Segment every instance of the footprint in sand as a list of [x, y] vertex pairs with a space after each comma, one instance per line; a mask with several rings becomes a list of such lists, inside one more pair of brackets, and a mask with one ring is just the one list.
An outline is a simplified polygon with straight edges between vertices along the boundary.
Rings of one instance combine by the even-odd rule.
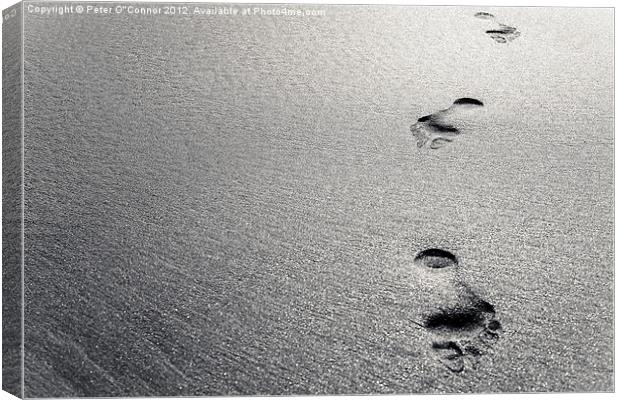
[[440, 249], [427, 249], [415, 255], [414, 264], [423, 303], [418, 311], [417, 323], [425, 328], [432, 337], [431, 347], [439, 362], [453, 372], [462, 372], [468, 367], [475, 368], [482, 357], [489, 352], [495, 343], [499, 340], [502, 333], [502, 324], [497, 320], [494, 306], [482, 298], [460, 279], [458, 272], [459, 262], [456, 256], [448, 251]]
[[419, 118], [416, 123], [410, 127], [411, 132], [417, 140], [417, 147], [421, 148], [428, 144], [431, 149], [437, 149], [454, 140], [454, 138], [462, 134], [462, 133], [453, 123], [470, 111], [484, 106], [484, 104], [479, 100], [471, 98], [459, 98], [448, 108]]
[[478, 12], [473, 16], [480, 19], [490, 20], [497, 23], [499, 25], [494, 29], [485, 30], [486, 32], [492, 39], [498, 43], [506, 43], [512, 41], [518, 37], [522, 34], [514, 27], [504, 24], [496, 20], [495, 16], [489, 13], [483, 12]]

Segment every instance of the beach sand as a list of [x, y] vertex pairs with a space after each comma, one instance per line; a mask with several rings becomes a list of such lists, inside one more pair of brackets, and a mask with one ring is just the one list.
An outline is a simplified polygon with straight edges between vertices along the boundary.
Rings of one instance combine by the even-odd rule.
[[[72, 396], [394, 393], [560, 391], [612, 391], [613, 379], [613, 9], [332, 6], [320, 17], [259, 17], [79, 16], [51, 17], [25, 14], [25, 380], [27, 397]], [[464, 96], [485, 104], [457, 122], [461, 135], [438, 149], [418, 148], [409, 127], [421, 117], [445, 109]], [[469, 302], [476, 311], [477, 298], [493, 307], [469, 328], [430, 329], [427, 321], [447, 306]], [[493, 318], [502, 326], [489, 345], [474, 344], [480, 354], [467, 353], [461, 372], [445, 364], [453, 348], [435, 345], [456, 340], [477, 341]], [[446, 250], [458, 257], [458, 266], [425, 270], [413, 261], [417, 253], [430, 247]], [[482, 10], [521, 32], [514, 40], [500, 44], [486, 33], [495, 22], [473, 17]]]

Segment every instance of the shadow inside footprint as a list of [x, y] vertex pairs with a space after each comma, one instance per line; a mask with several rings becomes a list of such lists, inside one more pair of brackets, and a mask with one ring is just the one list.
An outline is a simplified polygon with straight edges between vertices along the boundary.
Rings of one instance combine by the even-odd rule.
[[436, 248], [431, 248], [418, 252], [414, 259], [414, 264], [418, 266], [426, 267], [431, 268], [439, 268], [454, 267], [458, 266], [458, 260], [455, 255], [448, 251]]
[[441, 308], [436, 312], [428, 316], [425, 321], [424, 325], [427, 329], [458, 333], [468, 331], [477, 330], [486, 325], [490, 318], [495, 315], [495, 311], [494, 306], [470, 292], [467, 297], [465, 295], [460, 304], [447, 308]]
[[439, 330], [459, 332], [464, 331], [469, 331], [478, 328], [484, 320], [484, 316], [479, 310], [471, 309], [466, 309], [464, 310], [443, 310], [428, 317], [425, 322], [425, 327], [432, 330]]
[[489, 20], [495, 19], [495, 16], [492, 14], [485, 12], [478, 12], [473, 16], [480, 19], [484, 19]]
[[503, 26], [499, 29], [491, 30], [487, 30], [486, 32], [492, 39], [498, 43], [506, 43], [515, 39], [520, 36], [520, 32], [515, 29], [517, 28], [507, 26]]
[[460, 98], [456, 100], [455, 100], [452, 106], [456, 105], [463, 106], [471, 105], [469, 106], [484, 106], [483, 102], [479, 100], [471, 98]]
[[450, 120], [467, 110], [484, 106], [480, 100], [466, 97], [455, 100], [449, 108], [438, 111], [432, 114], [420, 117], [415, 124], [410, 127], [410, 131], [417, 140], [417, 147], [421, 148], [428, 144], [431, 149], [437, 149], [442, 147], [446, 144], [452, 142], [454, 138], [462, 133]]

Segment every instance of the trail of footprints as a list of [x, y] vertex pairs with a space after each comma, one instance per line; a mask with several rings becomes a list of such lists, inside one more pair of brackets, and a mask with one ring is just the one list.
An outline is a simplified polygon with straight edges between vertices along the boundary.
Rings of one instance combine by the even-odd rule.
[[[431, 337], [430, 347], [437, 360], [453, 373], [460, 373], [469, 368], [475, 369], [482, 358], [490, 352], [503, 333], [502, 325], [496, 316], [495, 307], [480, 296], [459, 277], [459, 260], [455, 255], [446, 250], [431, 247], [416, 254], [413, 264], [423, 297], [421, 306], [416, 315], [416, 323], [426, 329]], [[479, 110], [485, 105], [478, 99], [466, 97], [455, 100], [450, 107], [421, 117], [409, 129], [416, 139], [418, 148], [438, 149], [453, 141], [463, 134], [460, 124], [463, 114]], [[473, 16], [498, 24], [494, 29], [489, 29], [485, 32], [497, 43], [507, 43], [520, 36], [520, 32], [515, 28], [497, 21], [494, 15], [484, 12], [478, 12]]]
[[456, 256], [449, 251], [431, 248], [420, 252], [414, 258], [414, 267], [418, 269], [417, 274], [423, 276], [422, 283], [426, 283], [436, 293], [425, 293], [431, 300], [420, 312], [417, 317], [418, 323], [426, 329], [432, 337], [431, 348], [438, 361], [451, 371], [456, 373], [463, 372], [467, 367], [475, 369], [480, 359], [491, 350], [502, 334], [502, 326], [497, 318], [494, 306], [479, 296], [458, 277], [459, 262]]
[[[411, 125], [410, 129], [413, 135], [417, 140], [417, 147], [420, 148], [427, 146], [431, 149], [438, 149], [451, 142], [463, 133], [452, 121], [459, 121], [459, 115], [473, 109], [485, 106], [482, 101], [472, 98], [459, 98], [453, 102], [451, 106], [446, 109], [440, 110], [432, 114], [420, 117], [415, 124]], [[495, 22], [498, 27], [485, 31], [489, 36], [498, 43], [506, 43], [512, 41], [521, 35], [516, 28], [497, 21], [495, 16], [486, 12], [477, 12], [474, 17]]]

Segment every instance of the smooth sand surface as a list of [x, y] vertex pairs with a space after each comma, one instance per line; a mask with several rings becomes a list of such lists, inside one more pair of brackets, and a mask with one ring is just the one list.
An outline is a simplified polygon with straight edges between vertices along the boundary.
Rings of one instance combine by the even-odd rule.
[[[329, 7], [324, 17], [224, 17], [198, 18], [69, 16], [64, 18], [27, 15], [25, 36], [26, 330], [26, 397], [67, 396], [572, 391], [611, 391], [613, 382], [613, 9], [358, 7]], [[461, 97], [478, 98], [485, 106], [457, 122], [463, 135], [439, 149], [418, 148], [409, 128], [421, 117], [445, 108]], [[469, 355], [462, 372], [453, 372], [441, 359], [454, 349], [433, 344], [463, 336], [475, 341], [496, 319], [502, 325], [498, 340], [481, 349], [475, 369]], [[468, 305], [479, 317], [472, 330], [427, 328], [425, 318], [443, 308], [443, 302]], [[459, 257], [458, 269], [426, 276], [415, 266], [415, 254], [427, 248], [445, 249]], [[473, 17], [483, 10], [522, 32], [515, 40], [499, 44], [486, 33], [495, 22]], [[493, 306], [493, 312], [481, 311], [482, 300]]]

